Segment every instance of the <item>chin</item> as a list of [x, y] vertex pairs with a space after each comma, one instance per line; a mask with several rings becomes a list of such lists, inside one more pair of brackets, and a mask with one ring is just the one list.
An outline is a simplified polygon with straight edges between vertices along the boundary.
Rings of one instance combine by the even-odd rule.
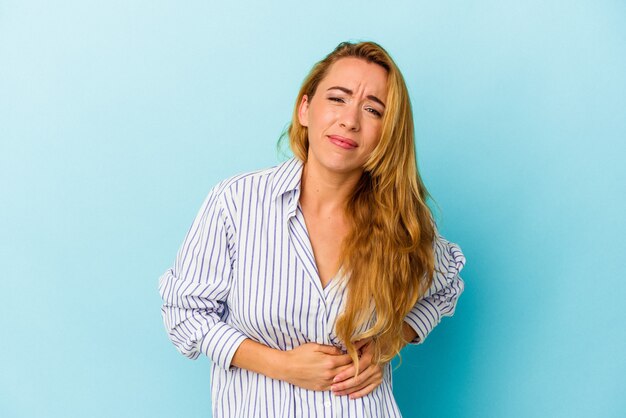
[[347, 155], [343, 152], [338, 152], [329, 150], [325, 150], [322, 152], [316, 152], [309, 148], [309, 154], [308, 159], [315, 159], [318, 165], [325, 168], [330, 171], [341, 173], [347, 173], [357, 171], [362, 171], [364, 162], [361, 162], [356, 155]]
[[321, 161], [321, 165], [325, 167], [329, 170], [342, 173], [347, 173], [362, 170], [363, 166], [353, 161], [343, 158], [331, 157]]

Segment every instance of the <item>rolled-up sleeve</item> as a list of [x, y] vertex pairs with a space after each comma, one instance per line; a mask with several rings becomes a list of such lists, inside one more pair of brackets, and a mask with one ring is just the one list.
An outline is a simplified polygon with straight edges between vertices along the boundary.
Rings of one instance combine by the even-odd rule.
[[418, 344], [422, 343], [435, 326], [439, 324], [443, 316], [453, 316], [458, 299], [464, 289], [464, 283], [459, 274], [466, 262], [465, 256], [458, 245], [450, 242], [437, 233], [437, 237], [434, 244], [435, 260], [435, 271], [432, 284], [424, 296], [416, 304], [406, 316], [405, 321], [413, 328], [417, 335], [409, 344]]
[[231, 253], [234, 229], [228, 218], [222, 202], [223, 196], [218, 185], [211, 190], [204, 201], [177, 254], [174, 266], [166, 271], [159, 279], [158, 289], [163, 302], [161, 310], [164, 323], [169, 338], [181, 354], [195, 361], [202, 352], [219, 366], [227, 370], [231, 368], [231, 362], [236, 350], [246, 337], [243, 333], [222, 321], [227, 311], [226, 301], [232, 280], [232, 258]]

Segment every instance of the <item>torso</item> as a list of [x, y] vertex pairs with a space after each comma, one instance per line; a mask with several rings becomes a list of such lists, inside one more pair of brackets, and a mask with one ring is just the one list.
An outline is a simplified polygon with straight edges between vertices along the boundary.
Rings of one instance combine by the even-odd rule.
[[[264, 171], [239, 177], [221, 192], [225, 194], [220, 200], [226, 231], [226, 240], [215, 239], [223, 255], [218, 262], [207, 256], [205, 264], [228, 267], [228, 248], [233, 255], [232, 276], [225, 274], [215, 275], [216, 280], [199, 281], [192, 286], [177, 286], [180, 292], [226, 299], [227, 308], [221, 320], [247, 337], [277, 350], [288, 351], [306, 343], [335, 346], [345, 352], [345, 346], [337, 334], [335, 324], [346, 305], [348, 280], [333, 280], [338, 268], [340, 243], [348, 231], [341, 222], [315, 217], [307, 207], [296, 207], [298, 162], [295, 158], [273, 171]], [[312, 391], [237, 367], [226, 370], [219, 366], [211, 367], [211, 392], [214, 417], [256, 417], [263, 418], [331, 415], [338, 418], [401, 417], [393, 393], [391, 381], [392, 368], [390, 361], [385, 368], [384, 381], [368, 395], [354, 399], [344, 396], [333, 396], [331, 391]], [[202, 235], [190, 234], [189, 254], [193, 254], [194, 244], [203, 242]], [[195, 266], [194, 262], [202, 253], [198, 251], [195, 257], [187, 258], [183, 266]], [[355, 332], [363, 332], [373, 325], [373, 319]], [[286, 191], [272, 200], [272, 191], [277, 189]], [[194, 303], [189, 298], [176, 296], [181, 302]], [[223, 344], [215, 347], [222, 357], [226, 349], [219, 351]], [[321, 293], [318, 284], [322, 282], [327, 284]], [[317, 267], [322, 280], [312, 271]], [[307, 243], [315, 254], [308, 253]]]
[[338, 216], [327, 218], [310, 213], [305, 207], [302, 207], [302, 212], [305, 218], [308, 232], [322, 286], [325, 287], [332, 279], [337, 274], [340, 267], [339, 262], [339, 257], [343, 240], [347, 234], [348, 228], [342, 216]]

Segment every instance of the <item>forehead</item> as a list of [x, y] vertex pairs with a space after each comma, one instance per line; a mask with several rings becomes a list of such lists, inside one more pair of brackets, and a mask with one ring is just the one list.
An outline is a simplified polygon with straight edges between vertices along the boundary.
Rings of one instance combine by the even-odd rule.
[[382, 98], [386, 97], [387, 87], [387, 71], [381, 66], [374, 63], [368, 62], [363, 59], [350, 57], [340, 59], [331, 65], [326, 75], [320, 84], [325, 89], [332, 86], [339, 86], [348, 88], [356, 92], [363, 89], [365, 94], [373, 94]]

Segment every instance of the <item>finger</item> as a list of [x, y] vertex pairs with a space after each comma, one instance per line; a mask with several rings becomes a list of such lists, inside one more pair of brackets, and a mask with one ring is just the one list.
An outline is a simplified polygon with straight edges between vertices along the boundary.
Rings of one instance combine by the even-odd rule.
[[370, 383], [377, 371], [374, 367], [369, 367], [371, 368], [366, 369], [356, 377], [352, 375], [350, 378], [338, 383], [332, 383], [331, 390], [339, 392], [344, 391], [352, 392], [358, 389], [366, 383]]
[[345, 354], [343, 355], [338, 355], [333, 357], [332, 360], [335, 366], [334, 369], [337, 369], [351, 364], [352, 363], [352, 359], [349, 355]]
[[[354, 369], [354, 365], [352, 363], [348, 363], [350, 364], [340, 366], [335, 369], [335, 373], [336, 373], [335, 379], [340, 375], [344, 375], [345, 377], [340, 380], [344, 380], [349, 377], [353, 375], [354, 375], [354, 371], [352, 372], [348, 371], [351, 369], [355, 370]], [[335, 381], [339, 382], [339, 379]]]
[[376, 384], [370, 384], [368, 385], [362, 389], [349, 395], [350, 400], [351, 399], [356, 399], [366, 395], [373, 391], [378, 385]]
[[361, 355], [366, 352], [370, 352], [373, 353], [374, 344], [373, 339], [369, 338], [365, 340], [356, 341], [355, 346]]
[[355, 341], [354, 343], [357, 350], [361, 349], [363, 347], [369, 343], [372, 339], [372, 337], [368, 337], [370, 338], [367, 338]]
[[[350, 364], [350, 367], [344, 368], [346, 369], [339, 370], [337, 374], [333, 380], [334, 383], [342, 382], [348, 379], [353, 378], [356, 372], [356, 367], [351, 361], [346, 364]], [[372, 360], [371, 356], [362, 356], [359, 361], [359, 375], [372, 366]]]
[[375, 387], [381, 384], [383, 379], [382, 374], [377, 371], [367, 378], [359, 382], [357, 378], [357, 384], [350, 387], [348, 387], [343, 390], [333, 390], [336, 386], [335, 385], [331, 386], [331, 389], [335, 395], [340, 396], [345, 395], [349, 395], [353, 393], [357, 393], [366, 387], [370, 385], [374, 385]]
[[[368, 354], [363, 354], [359, 359], [358, 365], [359, 373], [360, 374], [365, 370], [372, 365], [372, 356]], [[356, 364], [354, 364], [355, 368], [356, 371]], [[351, 373], [354, 375], [355, 372]]]
[[351, 394], [356, 393], [366, 387], [372, 384], [376, 384], [376, 382], [374, 381], [367, 381], [361, 384], [344, 390], [338, 391], [332, 391], [333, 395], [338, 396], [350, 395]]
[[338, 368], [348, 365], [352, 363], [352, 359], [349, 355], [345, 354], [338, 355], [336, 354], [330, 354], [327, 352], [321, 351], [327, 356], [324, 360], [323, 366], [334, 371]]
[[356, 373], [356, 367], [352, 364], [350, 364], [346, 366], [341, 367], [338, 373], [333, 380], [334, 383], [339, 383], [344, 381], [350, 378], [354, 377], [355, 371]]
[[368, 341], [368, 343], [363, 346], [362, 349], [362, 353], [364, 354], [368, 353], [367, 354], [373, 355], [374, 351], [374, 345], [373, 341]]
[[317, 351], [323, 352], [323, 353], [331, 355], [341, 355], [342, 351], [337, 347], [336, 346], [328, 345], [317, 344], [317, 348], [316, 346]]
[[333, 391], [333, 394], [337, 396], [349, 395], [355, 393], [357, 393], [366, 387], [370, 385], [374, 385], [374, 387], [379, 386], [383, 379], [377, 379], [373, 377], [358, 385], [339, 391]]

